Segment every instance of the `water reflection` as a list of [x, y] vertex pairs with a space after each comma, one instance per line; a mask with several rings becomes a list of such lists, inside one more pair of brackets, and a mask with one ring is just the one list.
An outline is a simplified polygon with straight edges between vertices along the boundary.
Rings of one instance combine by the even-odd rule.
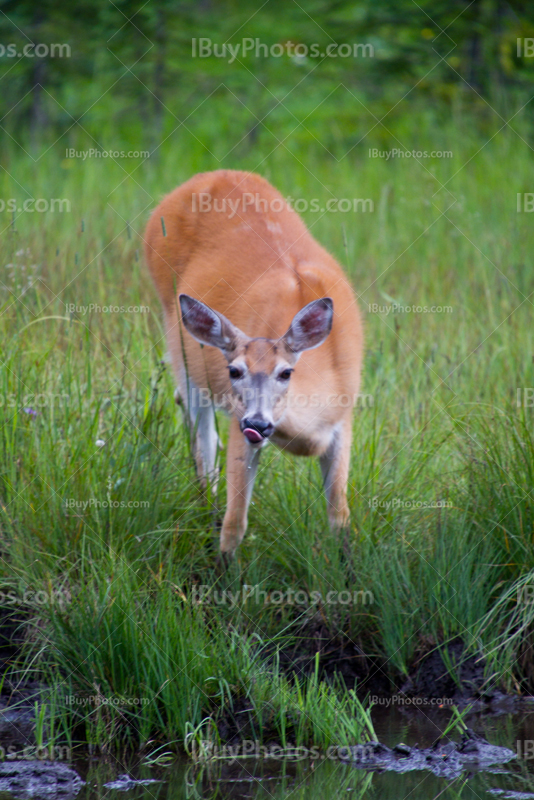
[[[467, 771], [454, 780], [448, 781], [423, 771], [400, 774], [360, 771], [348, 764], [332, 759], [305, 760], [294, 762], [273, 760], [244, 759], [234, 762], [220, 761], [202, 765], [180, 764], [164, 770], [143, 770], [139, 777], [159, 777], [163, 782], [125, 792], [103, 789], [103, 783], [117, 774], [116, 764], [95, 764], [87, 770], [88, 785], [79, 796], [79, 800], [128, 800], [132, 798], [147, 800], [217, 800], [221, 799], [282, 800], [328, 800], [339, 797], [355, 800], [372, 797], [384, 800], [443, 798], [469, 800], [494, 797], [505, 800], [534, 798], [534, 707], [514, 712], [505, 709], [493, 714], [478, 712], [468, 715], [467, 724], [494, 744], [510, 748], [521, 755], [517, 760], [485, 772]], [[436, 709], [376, 707], [373, 711], [373, 719], [379, 739], [390, 747], [402, 741], [411, 746], [429, 747], [438, 737], [450, 718], [450, 711]]]

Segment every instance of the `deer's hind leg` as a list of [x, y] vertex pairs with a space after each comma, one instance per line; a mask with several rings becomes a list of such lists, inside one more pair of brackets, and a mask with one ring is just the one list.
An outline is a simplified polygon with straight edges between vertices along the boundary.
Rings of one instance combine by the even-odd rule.
[[216, 425], [215, 407], [208, 389], [198, 388], [190, 378], [183, 378], [175, 392], [176, 403], [182, 406], [185, 421], [188, 427], [192, 451], [194, 457], [197, 477], [204, 492], [209, 484], [215, 493], [219, 476], [219, 455], [221, 448], [221, 444]]

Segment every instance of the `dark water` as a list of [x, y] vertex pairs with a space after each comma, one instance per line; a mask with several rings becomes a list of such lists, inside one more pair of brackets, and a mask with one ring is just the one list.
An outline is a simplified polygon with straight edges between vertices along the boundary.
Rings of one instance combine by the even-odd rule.
[[[232, 763], [218, 761], [202, 766], [184, 763], [164, 768], [130, 767], [130, 773], [141, 778], [159, 778], [161, 782], [133, 789], [127, 792], [103, 788], [103, 784], [125, 771], [114, 761], [97, 761], [84, 765], [88, 784], [78, 795], [79, 800], [130, 800], [140, 798], [144, 800], [234, 798], [310, 800], [329, 800], [333, 798], [379, 798], [383, 800], [426, 800], [433, 798], [475, 800], [498, 798], [505, 800], [534, 798], [534, 704], [515, 711], [503, 710], [491, 714], [479, 712], [470, 714], [466, 721], [469, 726], [493, 744], [502, 745], [520, 754], [515, 760], [486, 772], [466, 772], [454, 780], [439, 778], [428, 772], [422, 771], [400, 774], [362, 771], [338, 760], [315, 758], [292, 762], [269, 759], [246, 758]], [[390, 747], [402, 741], [409, 745], [430, 746], [445, 728], [450, 717], [450, 711], [425, 708], [384, 708], [374, 707], [373, 720], [379, 740]]]

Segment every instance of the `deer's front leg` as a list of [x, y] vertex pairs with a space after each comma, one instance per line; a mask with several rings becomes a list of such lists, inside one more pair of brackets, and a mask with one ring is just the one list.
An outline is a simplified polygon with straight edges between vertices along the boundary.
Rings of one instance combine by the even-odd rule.
[[260, 448], [250, 445], [240, 430], [238, 419], [234, 417], [231, 422], [227, 456], [226, 476], [227, 482], [227, 505], [220, 536], [220, 545], [221, 553], [232, 555], [243, 538], [247, 527], [248, 506], [250, 502], [260, 454]]
[[346, 496], [350, 459], [352, 432], [352, 421], [349, 417], [341, 423], [334, 433], [330, 446], [326, 452], [320, 459], [320, 464], [323, 478], [324, 490], [326, 495], [329, 521], [332, 528], [339, 529], [347, 527], [350, 520], [350, 514]]

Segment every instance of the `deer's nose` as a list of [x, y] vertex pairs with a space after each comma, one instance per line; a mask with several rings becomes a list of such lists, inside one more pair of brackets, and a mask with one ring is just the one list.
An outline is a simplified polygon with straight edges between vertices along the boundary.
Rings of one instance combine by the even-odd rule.
[[262, 418], [244, 418], [241, 422], [241, 429], [248, 440], [252, 443], [257, 443], [271, 435], [274, 430], [274, 425], [271, 423], [261, 419]]

